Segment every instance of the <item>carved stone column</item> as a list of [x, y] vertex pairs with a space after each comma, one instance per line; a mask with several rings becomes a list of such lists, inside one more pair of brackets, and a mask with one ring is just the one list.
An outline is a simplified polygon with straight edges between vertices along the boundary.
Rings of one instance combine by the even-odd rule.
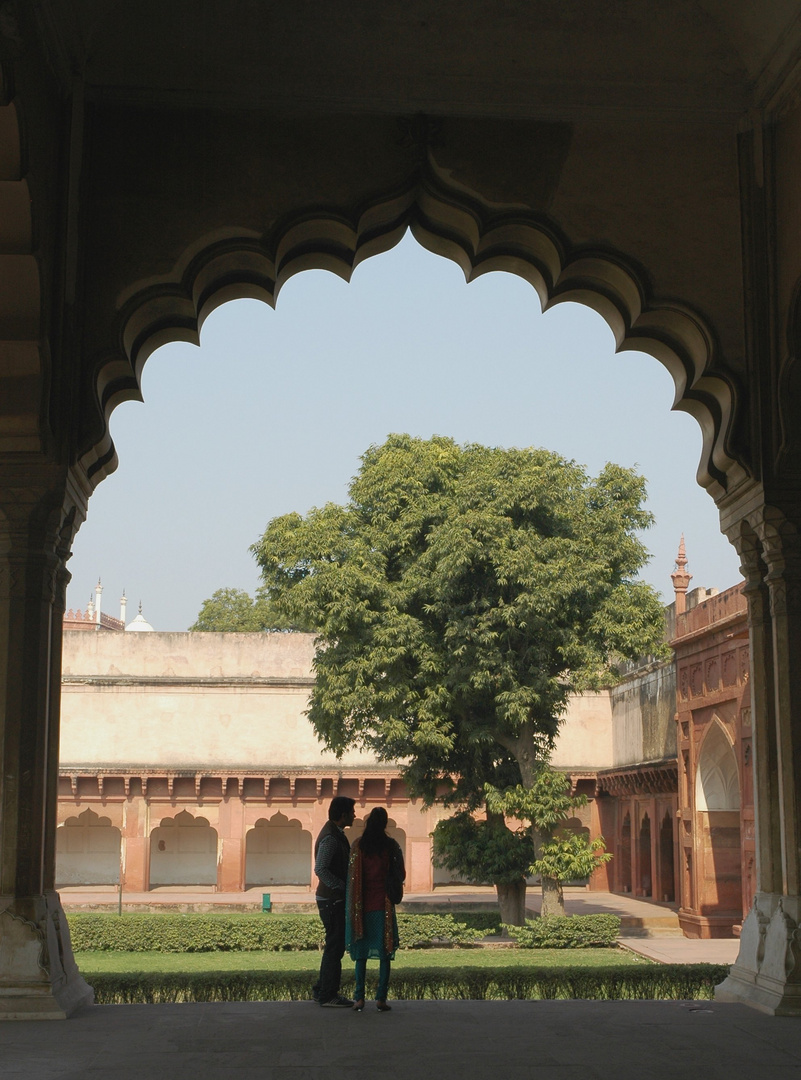
[[799, 800], [801, 776], [801, 540], [797, 527], [774, 508], [767, 507], [733, 538], [741, 556], [748, 600], [751, 645], [752, 714], [754, 719], [755, 820], [757, 844], [757, 889], [752, 908], [743, 925], [739, 956], [727, 979], [716, 989], [717, 1000], [743, 1001], [774, 1014], [801, 1015], [801, 823]]
[[61, 624], [68, 573], [65, 564], [75, 530], [83, 517], [84, 498], [63, 469], [15, 457], [0, 464], [0, 619], [0, 1019], [62, 1018], [93, 1000], [93, 992], [80, 975], [73, 960], [67, 924], [54, 884], [61, 657]]

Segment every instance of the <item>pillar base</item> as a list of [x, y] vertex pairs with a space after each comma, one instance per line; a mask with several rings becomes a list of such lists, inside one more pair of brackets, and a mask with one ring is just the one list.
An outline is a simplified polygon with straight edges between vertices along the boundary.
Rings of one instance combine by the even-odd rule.
[[759, 893], [742, 927], [739, 955], [728, 976], [715, 990], [715, 1000], [746, 1004], [772, 1015], [801, 1016], [801, 928], [798, 923], [801, 912], [801, 898]]
[[68, 925], [57, 892], [49, 891], [42, 895], [30, 897], [0, 896], [0, 1020], [64, 1019], [94, 1002], [94, 992], [79, 973], [73, 957]]

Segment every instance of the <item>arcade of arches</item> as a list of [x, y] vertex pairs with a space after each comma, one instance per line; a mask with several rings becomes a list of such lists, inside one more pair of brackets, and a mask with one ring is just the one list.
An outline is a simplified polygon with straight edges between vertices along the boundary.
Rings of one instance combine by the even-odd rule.
[[[720, 509], [721, 526], [741, 555], [750, 635], [749, 718], [721, 715], [706, 771], [712, 793], [728, 792], [725, 740], [736, 754], [748, 738], [754, 805], [752, 844], [754, 901], [743, 927], [739, 959], [718, 994], [772, 1011], [801, 1013], [801, 783], [801, 440], [798, 410], [801, 397], [801, 222], [797, 196], [801, 159], [801, 25], [795, 3], [700, 0], [645, 7], [634, 0], [515, 4], [392, 5], [356, 0], [344, 7], [231, 1], [199, 11], [187, 0], [100, 5], [90, 1], [18, 0], [4, 5], [0, 33], [0, 954], [0, 1012], [6, 1016], [68, 1014], [92, 997], [74, 965], [55, 884], [60, 641], [68, 556], [93, 490], [117, 464], [107, 421], [117, 402], [137, 396], [143, 364], [158, 344], [177, 338], [197, 341], [199, 324], [213, 307], [235, 296], [273, 301], [287, 276], [312, 266], [347, 275], [356, 262], [392, 246], [408, 228], [428, 248], [460, 263], [468, 278], [499, 267], [526, 277], [544, 305], [570, 298], [592, 305], [607, 319], [620, 345], [649, 352], [671, 371], [677, 406], [696, 417], [704, 437], [698, 478]], [[634, 882], [655, 876], [664, 812], [655, 802], [631, 815], [629, 849]], [[690, 858], [728, 871], [734, 837], [730, 814], [707, 799], [709, 844], [682, 851], [681, 881]], [[707, 752], [689, 725], [680, 762]]]

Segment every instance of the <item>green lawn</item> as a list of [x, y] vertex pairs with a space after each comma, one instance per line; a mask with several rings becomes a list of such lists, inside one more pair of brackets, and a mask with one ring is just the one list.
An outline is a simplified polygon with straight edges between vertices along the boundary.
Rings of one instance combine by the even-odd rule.
[[[127, 953], [110, 951], [76, 952], [76, 960], [81, 971], [88, 977], [95, 973], [150, 972], [271, 971], [313, 972], [319, 969], [320, 953], [315, 951], [172, 953], [151, 952]], [[502, 949], [443, 949], [403, 950], [396, 955], [395, 969], [491, 968], [528, 966], [540, 968], [615, 966], [622, 968], [650, 963], [646, 959], [620, 949], [604, 949], [526, 950]], [[346, 956], [343, 964], [347, 968], [350, 962]]]

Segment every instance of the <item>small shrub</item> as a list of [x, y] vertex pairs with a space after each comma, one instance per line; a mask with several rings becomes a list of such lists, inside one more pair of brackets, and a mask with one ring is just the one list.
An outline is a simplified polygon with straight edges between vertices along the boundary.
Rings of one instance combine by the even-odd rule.
[[400, 948], [409, 949], [425, 947], [434, 944], [468, 945], [476, 942], [486, 932], [480, 928], [472, 928], [462, 921], [457, 922], [453, 915], [449, 914], [424, 913], [416, 914], [399, 913], [397, 917]]
[[507, 926], [507, 930], [517, 943], [518, 947], [530, 949], [541, 948], [554, 948], [558, 949], [610, 947], [615, 944], [620, 931], [621, 921], [618, 916], [606, 914], [594, 914], [583, 916], [548, 916], [528, 921], [524, 927]]
[[[425, 968], [392, 971], [391, 996], [401, 1000], [528, 1000], [553, 999], [629, 1000], [633, 999], [672, 1000], [711, 999], [715, 986], [729, 974], [726, 965], [648, 965], [624, 968], [561, 968], [447, 969]], [[309, 1000], [311, 994], [312, 972], [247, 972], [157, 973], [95, 974], [91, 980], [98, 1004]], [[368, 968], [367, 995], [375, 994], [376, 970]], [[342, 984], [343, 993], [353, 993], [352, 980], [346, 976]]]

